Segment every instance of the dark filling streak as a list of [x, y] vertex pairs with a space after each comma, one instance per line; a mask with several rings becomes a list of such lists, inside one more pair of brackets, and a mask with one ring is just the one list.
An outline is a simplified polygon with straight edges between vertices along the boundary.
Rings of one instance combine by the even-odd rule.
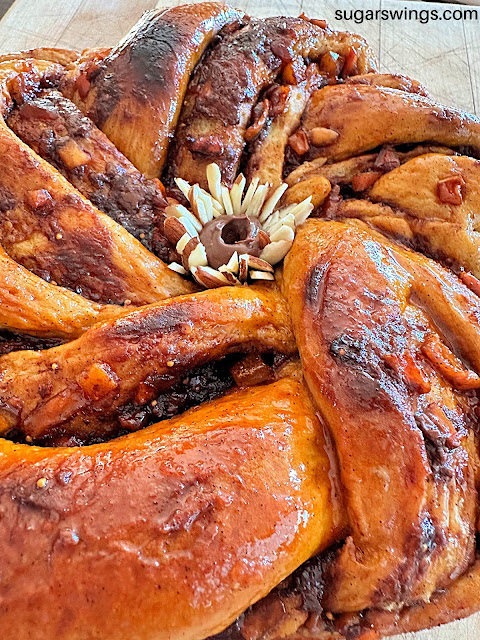
[[46, 338], [31, 336], [23, 334], [19, 334], [6, 330], [0, 330], [0, 356], [16, 351], [25, 350], [42, 350], [58, 346], [64, 342], [63, 340], [51, 338]]
[[242, 105], [253, 102], [261, 88], [254, 86], [251, 71], [254, 66], [265, 65], [272, 70], [272, 79], [283, 63], [291, 57], [288, 49], [294, 36], [294, 31], [289, 25], [297, 21], [274, 18], [263, 21], [252, 20], [246, 27], [225, 37], [222, 43], [210, 52], [202, 65], [198, 68], [188, 91], [197, 95], [195, 105], [195, 118], [200, 114], [209, 118], [221, 119], [227, 127], [237, 125]]
[[416, 412], [415, 417], [416, 423], [424, 437], [426, 450], [430, 466], [434, 475], [437, 479], [450, 480], [454, 475], [454, 457], [453, 452], [455, 448], [448, 445], [446, 436], [440, 432], [438, 428], [430, 417], [421, 412]]
[[112, 148], [112, 159], [106, 161], [104, 172], [96, 171], [89, 163], [70, 169], [62, 159], [60, 154], [67, 143], [71, 141], [77, 142], [81, 149], [92, 135], [93, 127], [91, 120], [83, 115], [74, 104], [57, 92], [44, 92], [16, 107], [8, 118], [7, 123], [20, 138], [59, 171], [64, 177], [99, 209], [121, 225], [148, 248], [165, 261], [173, 260], [172, 249], [163, 234], [164, 207], [166, 202], [156, 183], [146, 179], [131, 165], [131, 170], [127, 170], [127, 159], [122, 163], [117, 160], [118, 152]]
[[[166, 390], [158, 394], [155, 399], [147, 404], [140, 404], [131, 402], [118, 409], [112, 421], [116, 423], [116, 428], [100, 435], [93, 433], [84, 439], [65, 433], [61, 426], [49, 431], [47, 435], [37, 440], [32, 444], [43, 446], [80, 446], [100, 443], [129, 433], [178, 415], [189, 409], [215, 399], [221, 396], [234, 386], [234, 382], [229, 370], [236, 358], [232, 356], [200, 366], [185, 375]], [[25, 443], [25, 435], [17, 430], [12, 430], [7, 437], [14, 442]], [[164, 381], [171, 386], [172, 380]]]
[[[254, 622], [255, 630], [259, 632], [255, 636], [258, 640], [271, 630], [271, 618], [275, 618], [280, 604], [280, 610], [288, 615], [299, 611], [308, 613], [307, 624], [315, 624], [315, 631], [321, 631], [334, 630], [331, 621], [325, 617], [322, 603], [325, 587], [325, 569], [335, 556], [338, 547], [334, 546], [331, 550], [313, 557], [302, 565], [264, 598], [250, 607], [233, 623], [227, 629], [211, 637], [207, 640], [251, 640], [251, 628], [252, 618], [259, 618]], [[293, 608], [289, 607], [289, 603], [294, 603]]]

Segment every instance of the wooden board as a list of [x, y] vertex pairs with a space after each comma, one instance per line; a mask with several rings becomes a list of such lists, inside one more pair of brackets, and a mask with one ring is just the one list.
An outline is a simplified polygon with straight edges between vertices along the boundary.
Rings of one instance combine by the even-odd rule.
[[[480, 114], [480, 75], [477, 70], [480, 66], [480, 10], [478, 10], [479, 20], [431, 21], [426, 24], [412, 20], [365, 21], [359, 25], [353, 20], [336, 20], [335, 10], [354, 11], [380, 8], [386, 10], [403, 8], [418, 10], [458, 10], [458, 5], [427, 4], [389, 0], [231, 0], [232, 4], [260, 17], [271, 15], [297, 15], [303, 11], [312, 16], [327, 19], [333, 27], [358, 32], [366, 38], [378, 54], [382, 69], [410, 75], [425, 84], [435, 97], [446, 104]], [[155, 0], [37, 0], [17, 0], [0, 23], [0, 53], [41, 46], [54, 46], [78, 48], [113, 45], [126, 33], [144, 11], [155, 6]], [[414, 634], [399, 635], [395, 640], [480, 640], [480, 613], [468, 619], [439, 628]], [[182, 4], [188, 0], [160, 2], [159, 6]], [[357, 13], [357, 22], [361, 16]]]

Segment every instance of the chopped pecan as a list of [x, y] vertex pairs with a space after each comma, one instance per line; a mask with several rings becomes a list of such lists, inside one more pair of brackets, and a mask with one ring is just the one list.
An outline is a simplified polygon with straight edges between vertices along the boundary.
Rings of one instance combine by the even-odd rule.
[[286, 86], [282, 86], [274, 84], [270, 90], [268, 91], [267, 96], [270, 102], [270, 116], [275, 117], [282, 114], [285, 110], [288, 96], [290, 92], [290, 88]]
[[309, 18], [304, 12], [298, 17], [309, 22], [323, 29], [327, 29], [328, 28], [328, 24], [326, 20], [322, 19]]
[[374, 164], [374, 168], [384, 172], [388, 172], [400, 166], [401, 163], [399, 155], [392, 146], [384, 145], [378, 154]]
[[453, 175], [438, 182], [437, 187], [437, 195], [440, 201], [444, 204], [450, 204], [456, 206], [461, 205], [463, 201], [463, 194], [465, 187], [465, 181], [459, 173], [458, 175]]
[[196, 138], [187, 137], [187, 146], [190, 151], [206, 155], [218, 155], [223, 154], [224, 148], [222, 139], [218, 136], [210, 135], [202, 136]]
[[342, 70], [344, 63], [344, 59], [339, 54], [332, 52], [327, 52], [321, 57], [319, 65], [321, 71], [327, 74], [331, 78], [337, 78], [340, 74]]
[[259, 111], [258, 116], [255, 112], [255, 120], [252, 125], [247, 128], [245, 132], [244, 139], [248, 142], [252, 140], [257, 137], [264, 126], [270, 110], [270, 102], [268, 99], [264, 99], [262, 102], [257, 105], [256, 111]]
[[343, 196], [341, 195], [340, 186], [338, 185], [333, 185], [332, 188], [323, 208], [323, 216], [327, 219], [333, 219], [336, 217], [340, 204], [343, 200]]
[[383, 174], [381, 171], [368, 171], [355, 175], [352, 180], [352, 187], [355, 192], [361, 192], [365, 191], [371, 187]]
[[288, 139], [288, 143], [291, 148], [299, 155], [303, 155], [307, 153], [309, 149], [309, 144], [307, 136], [303, 129], [299, 129], [291, 135]]
[[260, 355], [256, 354], [249, 354], [243, 359], [236, 363], [231, 369], [232, 376], [239, 387], [245, 387], [271, 382], [274, 378], [273, 369], [264, 362]]
[[285, 66], [282, 73], [282, 77], [284, 82], [291, 85], [297, 85], [305, 79], [306, 75], [306, 66], [302, 58], [296, 57]]
[[342, 70], [341, 77], [344, 78], [355, 74], [356, 68], [357, 58], [357, 54], [354, 48], [350, 46], [350, 49], [346, 57], [344, 65]]

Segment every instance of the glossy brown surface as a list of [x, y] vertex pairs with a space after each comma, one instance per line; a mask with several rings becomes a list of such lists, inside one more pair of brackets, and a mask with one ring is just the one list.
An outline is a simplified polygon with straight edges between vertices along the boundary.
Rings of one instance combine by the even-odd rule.
[[338, 140], [327, 147], [315, 147], [315, 156], [325, 156], [332, 160], [341, 160], [374, 149], [383, 144], [398, 144], [431, 142], [452, 147], [470, 146], [476, 155], [480, 155], [480, 121], [475, 117], [460, 111], [442, 106], [421, 95], [379, 86], [346, 84], [325, 87], [314, 93], [304, 114], [303, 125], [307, 132], [316, 127], [326, 127], [339, 133]]
[[187, 92], [174, 143], [169, 170], [170, 179], [177, 176], [205, 185], [205, 170], [208, 163], [215, 162], [221, 167], [223, 179], [230, 185], [235, 178], [244, 144], [244, 136], [255, 103], [261, 91], [272, 83], [285, 65], [298, 58], [316, 60], [330, 50], [346, 56], [351, 49], [357, 52], [358, 57], [351, 74], [374, 71], [376, 67], [375, 57], [363, 39], [351, 34], [337, 32], [316, 25], [303, 18], [269, 18], [263, 21], [253, 20], [239, 31], [226, 35], [216, 47], [212, 49], [195, 73]]
[[[10, 161], [0, 165], [0, 224], [1, 244], [12, 258], [47, 281], [54, 281], [96, 302], [124, 304], [126, 298], [135, 304], [144, 304], [190, 291], [192, 287], [179, 276], [168, 269], [165, 264], [150, 253], [134, 238], [110, 218], [96, 209], [53, 168], [39, 157], [3, 126], [0, 130], [0, 153]], [[21, 182], [16, 178], [22, 174]]]
[[172, 250], [162, 233], [163, 213], [166, 203], [158, 180], [148, 180], [122, 155], [108, 138], [66, 98], [59, 91], [49, 90], [27, 99], [12, 112], [7, 119], [8, 126], [37, 153], [52, 165], [77, 189], [101, 211], [107, 214], [164, 261], [168, 261]]
[[[296, 337], [307, 383], [334, 436], [352, 532], [327, 571], [326, 607], [333, 612], [355, 611], [376, 606], [401, 606], [429, 598], [435, 590], [445, 587], [474, 560], [476, 499], [475, 478], [477, 455], [470, 428], [469, 400], [460, 396], [421, 350], [427, 336], [437, 331], [428, 308], [414, 302], [411, 272], [396, 262], [395, 253], [366, 232], [336, 223], [313, 221], [304, 224], [285, 263], [284, 288], [288, 293]], [[411, 260], [428, 266], [426, 259], [412, 253]], [[480, 326], [475, 322], [476, 339], [478, 344]]]
[[399, 74], [390, 74], [370, 73], [368, 74], [364, 74], [356, 75], [346, 79], [345, 84], [378, 86], [390, 88], [408, 92], [408, 93], [419, 94], [426, 97], [430, 97], [426, 88], [419, 82], [409, 77]]
[[[478, 162], [479, 143], [479, 120], [433, 103], [420, 83], [404, 76], [375, 73], [375, 58], [361, 37], [331, 31], [324, 21], [302, 17], [255, 20], [222, 4], [202, 3], [148, 13], [116, 48], [83, 51], [40, 49], [0, 58], [0, 111], [6, 120], [0, 131], [0, 434], [0, 634], [3, 639], [199, 640], [216, 633], [216, 640], [374, 639], [401, 630], [419, 629], [478, 609], [478, 391], [480, 387], [480, 280], [476, 278]], [[277, 285], [229, 287], [198, 293], [149, 251], [161, 236], [164, 200], [158, 179], [169, 145], [172, 161], [169, 172], [203, 184], [205, 163], [218, 160], [228, 182], [239, 169], [276, 187], [286, 175], [289, 186], [280, 207], [310, 195], [318, 218], [303, 225], [283, 267], [276, 270]], [[434, 256], [453, 270], [406, 248], [405, 244]], [[178, 136], [172, 135], [181, 109]]]
[[[480, 276], [480, 267], [478, 231], [480, 224], [478, 213], [480, 209], [480, 162], [467, 156], [452, 157], [438, 154], [431, 154], [416, 158], [378, 180], [368, 195], [375, 202], [383, 203], [394, 209], [396, 215], [406, 221], [413, 235], [412, 241], [418, 246], [426, 248], [431, 255], [448, 260], [450, 264], [463, 268], [478, 277]], [[439, 185], [449, 177], [462, 180], [459, 200], [452, 202], [442, 202], [439, 196]]]
[[166, 157], [168, 144], [175, 129], [190, 75], [208, 45], [222, 28], [242, 18], [243, 13], [221, 3], [205, 2], [200, 4], [175, 7], [146, 13], [125, 39], [102, 60], [86, 68], [76, 80], [76, 86], [70, 89], [71, 96], [86, 115], [94, 121], [125, 156], [143, 173], [149, 178], [155, 178], [160, 176]]
[[220, 630], [256, 599], [262, 596], [316, 551], [331, 543], [332, 535], [332, 510], [328, 477], [329, 467], [321, 430], [308, 396], [300, 383], [286, 379], [269, 386], [239, 392], [180, 417], [109, 443], [82, 448], [44, 449], [0, 441], [0, 536], [2, 555], [0, 629], [14, 628], [18, 640], [30, 638], [34, 627], [36, 640], [97, 638], [150, 640], [203, 637]]
[[12, 259], [0, 247], [0, 327], [31, 335], [72, 339], [97, 322], [119, 314], [124, 310], [116, 305], [100, 305], [92, 302], [81, 296], [61, 287], [49, 283], [32, 273]]
[[102, 436], [118, 430], [118, 414], [127, 404], [134, 402], [138, 407], [154, 401], [159, 393], [170, 387], [189, 369], [232, 352], [245, 351], [255, 348], [260, 351], [276, 351], [289, 354], [296, 351], [285, 304], [277, 291], [246, 288], [225, 287], [145, 307], [94, 327], [78, 339], [62, 346], [42, 352], [27, 351], [14, 353], [0, 358], [1, 433], [15, 429], [34, 438], [44, 437], [57, 431], [84, 439], [91, 435]]

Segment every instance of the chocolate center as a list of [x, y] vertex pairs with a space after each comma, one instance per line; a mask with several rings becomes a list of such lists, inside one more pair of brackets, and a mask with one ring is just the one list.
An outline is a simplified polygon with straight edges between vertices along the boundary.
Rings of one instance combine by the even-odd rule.
[[227, 263], [236, 250], [239, 255], [246, 254], [259, 257], [262, 249], [258, 232], [262, 227], [256, 218], [251, 219], [246, 216], [227, 216], [216, 217], [204, 225], [199, 237], [204, 246], [210, 266], [216, 269], [222, 265]]

